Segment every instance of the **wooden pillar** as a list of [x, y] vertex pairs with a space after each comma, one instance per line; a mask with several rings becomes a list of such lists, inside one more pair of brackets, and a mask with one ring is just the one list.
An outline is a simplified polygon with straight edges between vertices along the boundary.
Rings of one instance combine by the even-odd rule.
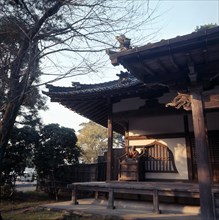
[[112, 154], [113, 148], [112, 150], [113, 146], [113, 137], [112, 120], [112, 104], [109, 98], [108, 103], [108, 142], [107, 159], [107, 166], [106, 181], [111, 181], [112, 179]]
[[126, 124], [125, 129], [125, 153], [128, 154], [129, 138], [128, 140], [129, 134], [129, 124]]
[[211, 180], [211, 172], [209, 162], [207, 140], [207, 136], [205, 128], [206, 128], [205, 123], [203, 108], [203, 104], [201, 92], [197, 90], [193, 90], [192, 92], [191, 90], [191, 102], [193, 122], [195, 139], [195, 143], [197, 166], [199, 186], [200, 195], [201, 217], [202, 220], [210, 220], [214, 219], [213, 214], [213, 206]]
[[187, 160], [188, 174], [189, 180], [193, 180], [193, 171], [192, 160], [192, 156], [190, 142], [189, 124], [188, 119], [188, 115], [184, 115], [184, 129], [186, 141], [186, 146]]

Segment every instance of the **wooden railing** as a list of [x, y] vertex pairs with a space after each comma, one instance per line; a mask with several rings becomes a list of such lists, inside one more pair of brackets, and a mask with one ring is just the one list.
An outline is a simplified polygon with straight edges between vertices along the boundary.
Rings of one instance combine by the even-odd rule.
[[151, 144], [147, 146], [145, 146], [145, 151], [144, 155], [145, 159], [145, 172], [152, 172], [171, 173], [178, 173], [175, 163], [173, 154], [171, 150], [165, 145], [157, 141], [156, 141]]

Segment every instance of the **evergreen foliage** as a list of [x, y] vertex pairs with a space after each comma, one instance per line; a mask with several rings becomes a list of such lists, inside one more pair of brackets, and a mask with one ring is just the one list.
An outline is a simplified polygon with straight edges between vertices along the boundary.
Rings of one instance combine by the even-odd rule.
[[39, 179], [43, 179], [48, 176], [57, 168], [62, 165], [69, 164], [74, 164], [79, 162], [80, 150], [77, 146], [77, 138], [73, 129], [61, 127], [57, 124], [50, 124], [43, 127], [40, 132], [39, 143], [35, 149], [34, 156], [34, 164], [36, 168]]

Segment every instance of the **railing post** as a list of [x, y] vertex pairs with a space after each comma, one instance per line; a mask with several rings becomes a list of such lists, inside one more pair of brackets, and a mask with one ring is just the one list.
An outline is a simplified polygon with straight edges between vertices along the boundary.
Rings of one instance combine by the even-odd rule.
[[154, 190], [153, 191], [153, 203], [154, 211], [153, 209], [154, 213], [160, 214], [161, 212], [159, 209], [159, 199], [158, 190], [156, 189]]
[[77, 196], [77, 188], [74, 184], [72, 191], [72, 204], [74, 205], [78, 205]]
[[111, 209], [115, 209], [114, 202], [114, 193], [113, 189], [109, 189], [108, 202], [108, 207], [106, 208]]

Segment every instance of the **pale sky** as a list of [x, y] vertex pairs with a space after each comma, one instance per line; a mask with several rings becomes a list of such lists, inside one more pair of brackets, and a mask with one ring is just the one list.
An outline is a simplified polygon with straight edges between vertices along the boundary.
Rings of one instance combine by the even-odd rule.
[[[160, 31], [156, 36], [153, 41], [158, 41], [162, 39], [167, 39], [191, 33], [198, 26], [211, 23], [215, 23], [219, 26], [219, 0], [160, 0], [160, 5], [157, 14], [160, 14], [160, 16], [153, 25], [153, 29], [159, 29]], [[49, 111], [41, 112], [41, 115], [45, 124], [53, 123], [57, 123], [63, 126], [75, 129], [75, 131], [78, 131], [80, 123], [88, 121], [88, 120], [81, 116], [69, 110], [63, 106], [57, 103], [52, 103], [48, 100]], [[57, 84], [60, 86], [70, 86], [72, 81], [78, 81], [82, 83], [98, 83], [102, 81], [108, 81], [116, 79], [115, 74], [119, 72], [122, 67], [117, 67], [109, 66], [109, 72], [96, 76], [95, 75], [80, 77], [76, 77], [67, 81], [61, 81]], [[155, 1], [151, 0], [152, 5]]]

